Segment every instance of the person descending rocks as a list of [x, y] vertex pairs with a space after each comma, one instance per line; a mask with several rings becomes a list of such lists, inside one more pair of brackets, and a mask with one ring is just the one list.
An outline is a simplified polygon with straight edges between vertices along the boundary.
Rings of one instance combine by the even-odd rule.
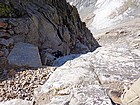
[[140, 78], [135, 82], [134, 83], [130, 88], [131, 89], [126, 90], [122, 93], [118, 91], [110, 90], [107, 91], [108, 96], [110, 97], [113, 102], [114, 103], [118, 105], [140, 105]]

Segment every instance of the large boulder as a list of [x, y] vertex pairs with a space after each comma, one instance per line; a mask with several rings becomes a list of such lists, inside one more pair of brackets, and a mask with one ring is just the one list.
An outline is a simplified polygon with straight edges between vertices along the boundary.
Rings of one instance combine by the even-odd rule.
[[31, 44], [25, 43], [20, 42], [22, 43], [17, 43], [12, 50], [7, 58], [8, 60], [9, 65], [13, 66], [22, 67], [41, 67], [42, 65], [40, 57], [38, 48]]

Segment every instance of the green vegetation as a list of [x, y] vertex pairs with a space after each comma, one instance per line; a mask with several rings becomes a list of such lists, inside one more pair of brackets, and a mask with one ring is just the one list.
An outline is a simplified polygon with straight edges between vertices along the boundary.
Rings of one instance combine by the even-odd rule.
[[20, 12], [11, 6], [1, 3], [0, 4], [0, 17], [5, 17], [3, 18], [8, 17], [18, 17], [20, 14]]

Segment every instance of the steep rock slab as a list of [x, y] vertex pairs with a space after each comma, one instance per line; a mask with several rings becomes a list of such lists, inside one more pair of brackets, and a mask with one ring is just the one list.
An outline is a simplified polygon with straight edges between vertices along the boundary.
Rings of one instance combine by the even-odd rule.
[[[75, 104], [76, 105], [82, 104], [95, 105], [112, 105], [108, 97], [107, 98], [106, 89], [109, 88], [118, 89], [122, 90], [124, 88], [125, 84], [128, 85], [138, 79], [140, 74], [140, 58], [139, 54], [135, 55], [138, 57], [134, 57], [135, 54], [132, 53], [127, 51], [128, 50], [120, 51], [116, 50], [115, 48], [114, 48], [103, 47], [99, 48], [94, 52], [86, 54], [67, 62], [62, 66], [56, 69], [56, 71], [52, 74], [47, 82], [42, 86], [37, 89], [36, 88], [35, 94], [36, 98], [35, 99], [36, 105], [66, 105], [64, 104], [68, 103], [71, 105]], [[64, 61], [63, 58], [62, 61]]]
[[[140, 44], [139, 46], [140, 40], [140, 26], [139, 19], [137, 20], [138, 19], [131, 21], [119, 26], [116, 28], [106, 32], [99, 35], [98, 34], [99, 37], [97, 38], [103, 47], [97, 48], [94, 52], [82, 55], [72, 56], [61, 58], [55, 62], [56, 67], [57, 66], [61, 66], [58, 64], [65, 64], [58, 68], [57, 68], [55, 72], [51, 75], [49, 79], [42, 87], [38, 88], [35, 92], [37, 98], [36, 99], [36, 105], [46, 104], [51, 105], [58, 104], [63, 105], [68, 104], [73, 105], [74, 102], [75, 104], [76, 105], [82, 104], [95, 105], [112, 105], [109, 100], [109, 99], [106, 94], [106, 89], [108, 88], [112, 88], [118, 90], [122, 90], [125, 88], [124, 87], [128, 86], [132, 83], [139, 78], [140, 72]], [[69, 61], [65, 62], [69, 57]], [[75, 57], [75, 59], [72, 58]]]
[[8, 59], [8, 61], [9, 65], [21, 67], [38, 67], [42, 66], [42, 65], [39, 53], [38, 48], [31, 44], [25, 43], [20, 42], [22, 43], [17, 43], [12, 50], [9, 55], [7, 59]]
[[[132, 80], [134, 81], [135, 79], [139, 78], [140, 72], [140, 31], [140, 18], [139, 18], [134, 19], [134, 20], [117, 25], [111, 29], [107, 31], [101, 33], [97, 35], [96, 39], [98, 40], [102, 47], [103, 45], [105, 49], [102, 48], [98, 51], [101, 53], [96, 54], [97, 61], [95, 65], [97, 73], [103, 81], [101, 82], [108, 82], [113, 79], [119, 81], [117, 80], [124, 81], [128, 81], [128, 82]], [[113, 78], [109, 75], [114, 75], [114, 77]], [[108, 80], [107, 78], [108, 76]]]
[[90, 53], [87, 54], [79, 56], [81, 57], [76, 58], [73, 60], [69, 61], [62, 66], [57, 69], [56, 70], [50, 77], [48, 81], [42, 86], [40, 88], [36, 89], [35, 94], [36, 98], [35, 99], [36, 105], [64, 105], [68, 103], [71, 105], [75, 104], [76, 105], [82, 104], [97, 105], [101, 105], [105, 104], [107, 105], [111, 105], [109, 98], [107, 96], [102, 88], [102, 87], [99, 86], [100, 83], [99, 83], [97, 75], [94, 72], [94, 67], [92, 67], [92, 60], [94, 60], [94, 54]]
[[[119, 28], [112, 30], [109, 32], [104, 33], [103, 36], [99, 37], [99, 39], [101, 43], [105, 47], [101, 47], [94, 51], [94, 52], [82, 55], [74, 56], [70, 56], [71, 58], [76, 57], [78, 57], [73, 60], [68, 61], [62, 66], [56, 69], [45, 84], [42, 86], [35, 90], [35, 97], [34, 101], [35, 105], [64, 105], [68, 104], [73, 105], [73, 103], [76, 105], [82, 104], [95, 105], [112, 105], [109, 99], [106, 94], [106, 89], [108, 88], [119, 89], [119, 90], [124, 88], [124, 86], [134, 82], [135, 80], [139, 78], [140, 72], [140, 52], [139, 39], [140, 35], [139, 31], [139, 27], [136, 23], [132, 22], [129, 29], [127, 26], [121, 27], [122, 30]], [[55, 63], [57, 67], [58, 66], [60, 61], [61, 65], [68, 57], [65, 58], [60, 59]], [[114, 39], [113, 42], [107, 40], [111, 40]], [[110, 37], [106, 36], [110, 34]], [[117, 35], [115, 34], [117, 31]]]
[[[100, 48], [97, 50], [98, 54], [97, 52], [95, 56], [96, 58], [96, 63], [93, 64], [95, 71], [99, 78], [101, 82], [101, 84], [109, 84], [114, 81], [122, 83], [128, 83], [132, 81], [134, 81], [139, 78], [140, 72], [140, 55], [137, 53], [133, 53], [136, 51], [134, 50], [131, 50], [130, 53], [128, 49], [107, 47], [106, 48], [104, 47], [105, 48]], [[137, 51], [135, 52], [139, 52], [140, 50], [136, 50]]]

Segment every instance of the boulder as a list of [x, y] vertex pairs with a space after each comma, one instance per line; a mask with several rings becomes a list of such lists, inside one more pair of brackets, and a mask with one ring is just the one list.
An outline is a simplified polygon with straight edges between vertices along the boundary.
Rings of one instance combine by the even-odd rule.
[[12, 50], [7, 58], [8, 60], [9, 65], [21, 67], [38, 67], [42, 66], [41, 60], [40, 57], [38, 48], [31, 44], [25, 43], [20, 42], [22, 43], [17, 43]]

